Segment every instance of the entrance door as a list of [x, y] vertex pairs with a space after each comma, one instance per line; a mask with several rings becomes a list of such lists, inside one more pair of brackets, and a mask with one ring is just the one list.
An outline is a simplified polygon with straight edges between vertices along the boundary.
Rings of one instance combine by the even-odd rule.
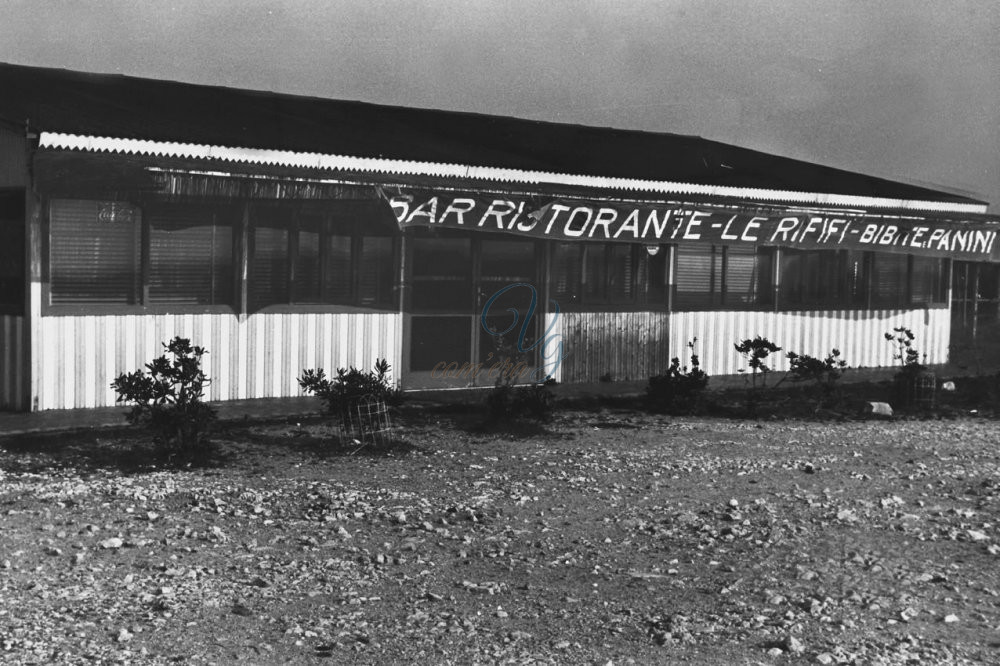
[[[415, 234], [412, 243], [412, 268], [409, 312], [405, 315], [408, 337], [408, 360], [404, 362], [408, 370], [404, 382], [406, 388], [449, 388], [493, 385], [497, 377], [488, 377], [489, 366], [500, 358], [495, 339], [483, 327], [481, 317], [485, 304], [491, 303], [486, 320], [493, 331], [501, 332], [509, 328], [503, 338], [510, 344], [516, 345], [530, 302], [529, 288], [516, 287], [502, 293], [490, 302], [491, 297], [505, 287], [518, 283], [535, 284], [538, 273], [536, 243], [532, 240], [477, 238], [471, 236], [439, 232], [432, 235]], [[539, 293], [536, 315], [528, 325], [522, 345], [533, 344], [544, 303]], [[534, 354], [528, 354], [524, 360], [530, 366], [534, 366]]]
[[1000, 364], [1000, 264], [952, 261], [951, 343], [949, 354], [950, 360], [961, 367], [974, 367], [979, 371]]
[[[519, 383], [527, 382], [537, 364], [537, 350], [525, 351], [533, 346], [538, 334], [538, 327], [545, 308], [544, 293], [536, 278], [538, 273], [536, 245], [534, 241], [517, 239], [505, 240], [485, 238], [480, 243], [480, 253], [477, 310], [480, 314], [478, 332], [479, 338], [478, 357], [484, 368], [478, 376], [478, 385], [493, 385], [501, 372], [495, 372], [491, 377], [490, 370], [496, 363], [503, 367], [509, 358], [510, 370], [517, 368], [516, 372], [507, 372]], [[533, 296], [535, 300], [535, 312], [530, 313]]]

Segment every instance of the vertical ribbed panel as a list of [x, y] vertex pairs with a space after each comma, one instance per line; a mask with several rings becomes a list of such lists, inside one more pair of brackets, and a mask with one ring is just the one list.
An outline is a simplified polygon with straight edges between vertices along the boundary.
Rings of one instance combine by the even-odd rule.
[[[213, 379], [207, 395], [212, 400], [301, 396], [297, 380], [304, 368], [323, 367], [330, 373], [343, 366], [371, 367], [377, 358], [386, 358], [393, 367], [393, 378], [398, 380], [397, 370], [401, 367], [398, 314], [253, 314], [242, 322], [235, 316], [211, 314], [189, 315], [67, 316], [41, 317], [40, 346], [41, 351], [38, 409], [55, 409], [115, 405], [115, 395], [109, 384], [119, 373], [137, 370], [163, 352], [162, 344], [178, 334], [207, 349], [206, 372]], [[23, 359], [20, 341], [21, 318], [0, 318], [0, 334], [4, 343], [0, 405], [5, 405], [7, 386], [22, 387], [25, 371], [19, 364], [17, 371], [8, 371], [8, 359]], [[24, 393], [14, 393], [14, 406], [19, 405]], [[7, 375], [16, 373], [18, 378], [8, 380]]]
[[563, 382], [595, 382], [608, 375], [615, 381], [640, 380], [665, 370], [669, 362], [668, 338], [669, 314], [660, 312], [594, 313], [560, 313], [565, 357], [561, 366]]
[[27, 355], [25, 346], [24, 331], [24, 318], [19, 316], [5, 315], [0, 315], [0, 410], [19, 410], [25, 408], [25, 401], [28, 377], [25, 361]]
[[[929, 364], [946, 363], [950, 333], [950, 318], [946, 307], [923, 310], [825, 311], [784, 313], [764, 312], [685, 312], [672, 314], [671, 327], [670, 354], [681, 358], [685, 364], [688, 357], [687, 343], [694, 338], [698, 339], [696, 351], [700, 355], [703, 369], [711, 375], [734, 374], [744, 367], [743, 359], [733, 348], [741, 340], [761, 335], [788, 351], [824, 358], [834, 348], [840, 349], [843, 358], [851, 367], [884, 367], [896, 364], [892, 357], [894, 349], [884, 338], [885, 333], [903, 325], [915, 334], [914, 344]], [[784, 353], [779, 353], [769, 365], [776, 370], [788, 370], [788, 363]]]
[[27, 183], [26, 146], [24, 137], [7, 129], [0, 128], [0, 187], [24, 187]]

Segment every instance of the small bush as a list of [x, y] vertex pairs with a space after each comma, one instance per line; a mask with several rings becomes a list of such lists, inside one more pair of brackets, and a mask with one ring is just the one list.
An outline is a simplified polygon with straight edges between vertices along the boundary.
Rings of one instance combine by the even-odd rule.
[[846, 370], [847, 364], [840, 356], [841, 352], [837, 349], [833, 349], [823, 360], [807, 355], [789, 351], [786, 355], [790, 364], [789, 378], [794, 382], [805, 382], [812, 383], [817, 389], [818, 394], [817, 409], [821, 408], [824, 402], [830, 401], [836, 395], [837, 383]]
[[360, 400], [366, 398], [379, 399], [390, 405], [399, 404], [403, 393], [389, 381], [390, 364], [384, 359], [378, 359], [372, 371], [363, 371], [353, 367], [348, 369], [338, 368], [336, 377], [327, 379], [324, 369], [305, 369], [298, 381], [301, 388], [307, 393], [319, 397], [324, 401], [326, 413], [343, 419], [351, 408], [357, 405]]
[[892, 333], [885, 333], [883, 337], [895, 347], [893, 359], [900, 361], [900, 369], [897, 377], [901, 374], [912, 376], [926, 370], [926, 366], [921, 363], [921, 356], [914, 344], [915, 337], [911, 330], [905, 327], [895, 327]]
[[709, 376], [700, 368], [700, 357], [694, 352], [697, 337], [687, 344], [690, 351], [690, 368], [681, 365], [678, 357], [672, 358], [670, 366], [664, 374], [650, 377], [646, 390], [646, 398], [650, 409], [676, 415], [697, 413], [701, 410], [704, 394], [708, 384]]
[[[533, 383], [529, 385], [515, 385], [521, 373], [504, 370], [497, 375], [494, 386], [486, 395], [484, 399], [486, 422], [491, 423], [525, 420], [544, 421], [550, 418], [554, 407], [555, 399], [548, 386], [556, 382], [550, 379], [542, 383]], [[526, 367], [526, 354], [518, 350], [511, 342], [500, 335], [493, 335], [494, 357], [498, 359], [498, 366], [502, 368], [511, 368]]]
[[514, 386], [504, 383], [498, 384], [487, 393], [485, 400], [487, 421], [493, 423], [508, 420], [515, 421], [519, 420], [546, 421], [551, 417], [554, 406], [554, 396], [549, 389], [547, 383], [536, 383], [524, 386]]
[[215, 410], [202, 401], [204, 389], [211, 381], [201, 368], [201, 360], [206, 351], [202, 347], [192, 346], [188, 339], [176, 337], [163, 345], [172, 358], [162, 356], [147, 364], [146, 369], [119, 375], [110, 385], [117, 393], [116, 401], [134, 404], [127, 416], [130, 423], [148, 428], [152, 433], [157, 444], [177, 452], [194, 452], [203, 443], [216, 416]]
[[[751, 371], [751, 388], [747, 398], [747, 408], [755, 418], [757, 405], [759, 399], [758, 392], [758, 376], [760, 376], [762, 387], [766, 387], [766, 376], [772, 370], [765, 362], [771, 353], [780, 352], [782, 348], [764, 337], [758, 336], [752, 339], [746, 339], [734, 345], [736, 351], [742, 355]], [[744, 368], [739, 372], [745, 372]]]
[[916, 404], [927, 407], [933, 406], [935, 397], [936, 383], [935, 377], [921, 361], [921, 355], [914, 344], [915, 336], [907, 327], [895, 327], [892, 332], [884, 334], [885, 339], [895, 347], [893, 358], [899, 361], [899, 369], [894, 377], [896, 392], [896, 398], [902, 407], [911, 407]]

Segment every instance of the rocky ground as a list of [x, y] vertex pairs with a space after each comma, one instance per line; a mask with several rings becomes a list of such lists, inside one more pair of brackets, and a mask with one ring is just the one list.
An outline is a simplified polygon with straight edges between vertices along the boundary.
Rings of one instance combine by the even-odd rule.
[[365, 448], [352, 454], [333, 445], [323, 421], [229, 425], [220, 433], [212, 465], [164, 468], [137, 435], [123, 431], [0, 440], [0, 661], [7, 663], [293, 663], [576, 664], [995, 663], [1000, 661], [1000, 425], [989, 419], [815, 422], [668, 418], [619, 409], [563, 412], [542, 431], [517, 435], [476, 432], [462, 414], [409, 409], [396, 422], [404, 445], [387, 452]]

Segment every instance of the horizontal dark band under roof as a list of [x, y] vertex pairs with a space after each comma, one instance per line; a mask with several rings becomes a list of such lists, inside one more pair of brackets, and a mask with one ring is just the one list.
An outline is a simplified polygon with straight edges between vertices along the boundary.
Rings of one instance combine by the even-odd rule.
[[913, 200], [984, 204], [971, 198], [800, 161], [691, 136], [582, 126], [460, 112], [418, 109], [110, 75], [0, 64], [0, 119], [19, 127], [27, 122], [36, 131], [320, 153], [647, 180]]

